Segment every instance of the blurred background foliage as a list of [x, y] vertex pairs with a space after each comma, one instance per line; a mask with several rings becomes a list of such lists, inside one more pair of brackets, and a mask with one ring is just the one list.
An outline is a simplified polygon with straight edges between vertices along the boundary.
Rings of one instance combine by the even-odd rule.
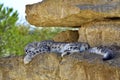
[[16, 23], [18, 19], [18, 12], [13, 10], [13, 8], [4, 7], [3, 4], [0, 4], [0, 57], [14, 56], [16, 55], [20, 56], [18, 55], [24, 55], [24, 49], [25, 45], [26, 45], [31, 42], [35, 41], [39, 41], [44, 40], [51, 39], [58, 33], [64, 30], [66, 29], [64, 28], [53, 27], [51, 28], [35, 28], [31, 30], [31, 29], [30, 25], [18, 24], [16, 24]]

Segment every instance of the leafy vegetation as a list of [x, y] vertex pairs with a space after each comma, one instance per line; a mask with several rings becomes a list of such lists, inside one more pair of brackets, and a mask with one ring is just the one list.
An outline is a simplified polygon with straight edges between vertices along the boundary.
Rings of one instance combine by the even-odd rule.
[[11, 29], [14, 25], [15, 27], [15, 24], [18, 19], [18, 15], [17, 11], [13, 11], [13, 8], [3, 7], [3, 4], [0, 4], [0, 50], [1, 54], [0, 55], [3, 54], [1, 53], [5, 51], [5, 44], [6, 46], [9, 41], [7, 41], [7, 39], [6, 40], [5, 42], [5, 38], [8, 38], [10, 38], [8, 37], [12, 34], [11, 33], [6, 35], [6, 33], [8, 33]]
[[3, 4], [0, 4], [0, 32], [2, 32], [2, 33], [7, 31], [8, 29], [12, 28], [12, 25], [13, 27], [18, 19], [18, 14], [16, 10], [14, 13], [13, 8], [3, 7]]

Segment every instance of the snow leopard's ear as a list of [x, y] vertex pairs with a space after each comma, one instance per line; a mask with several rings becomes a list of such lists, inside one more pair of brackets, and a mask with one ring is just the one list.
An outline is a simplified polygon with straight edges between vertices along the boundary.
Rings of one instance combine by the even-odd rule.
[[88, 49], [91, 48], [89, 44], [87, 42], [86, 44], [88, 45]]
[[90, 47], [90, 46], [86, 41], [84, 45], [85, 46], [85, 50], [89, 49]]

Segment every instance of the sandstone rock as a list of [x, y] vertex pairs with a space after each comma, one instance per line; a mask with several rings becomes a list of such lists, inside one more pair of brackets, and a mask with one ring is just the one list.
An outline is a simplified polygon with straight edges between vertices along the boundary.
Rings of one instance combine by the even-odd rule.
[[53, 39], [54, 41], [63, 42], [77, 42], [78, 40], [79, 35], [77, 30], [72, 31], [74, 30], [69, 30], [67, 31], [63, 31], [57, 34]]
[[60, 58], [53, 54], [48, 54], [44, 55], [40, 55], [34, 58], [37, 58], [33, 60], [30, 64], [26, 65], [24, 65], [23, 61], [23, 57], [19, 57], [5, 58], [0, 58], [0, 80], [60, 80], [59, 73], [58, 75], [59, 71], [59, 64]]
[[94, 22], [83, 25], [82, 26], [79, 30], [79, 38], [78, 42], [82, 42], [80, 41], [84, 42], [88, 42], [91, 46], [106, 45], [111, 45], [113, 44], [120, 45], [120, 21], [102, 21], [100, 22]]
[[110, 60], [105, 62], [101, 61], [101, 56], [96, 55], [94, 54], [90, 54], [86, 53], [86, 52], [81, 54], [77, 53], [75, 53], [71, 55], [66, 56], [62, 58], [60, 56], [53, 53], [49, 54], [42, 54], [35, 57], [30, 64], [24, 65], [23, 62], [23, 57], [16, 57], [4, 58], [0, 58], [0, 80], [119, 80], [120, 78], [120, 62], [119, 64], [120, 58], [120, 51], [115, 54], [117, 54], [115, 58], [112, 60]]
[[116, 18], [120, 18], [120, 0], [88, 0], [43, 0], [43, 2], [38, 3], [26, 6], [26, 17], [27, 21], [31, 24], [39, 27], [39, 26], [43, 27], [58, 26], [76, 27], [88, 22], [95, 20], [100, 20], [102, 19], [115, 17]]

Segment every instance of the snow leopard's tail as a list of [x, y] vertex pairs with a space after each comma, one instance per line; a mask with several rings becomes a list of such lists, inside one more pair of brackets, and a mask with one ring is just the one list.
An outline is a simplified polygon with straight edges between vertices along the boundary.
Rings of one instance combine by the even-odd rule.
[[102, 58], [105, 62], [105, 60], [109, 60], [113, 58], [114, 58], [114, 54], [113, 50], [112, 50], [105, 46], [98, 46], [100, 47], [95, 47], [91, 48], [87, 51], [89, 51], [89, 53], [93, 53], [98, 54], [103, 56], [103, 58]]

